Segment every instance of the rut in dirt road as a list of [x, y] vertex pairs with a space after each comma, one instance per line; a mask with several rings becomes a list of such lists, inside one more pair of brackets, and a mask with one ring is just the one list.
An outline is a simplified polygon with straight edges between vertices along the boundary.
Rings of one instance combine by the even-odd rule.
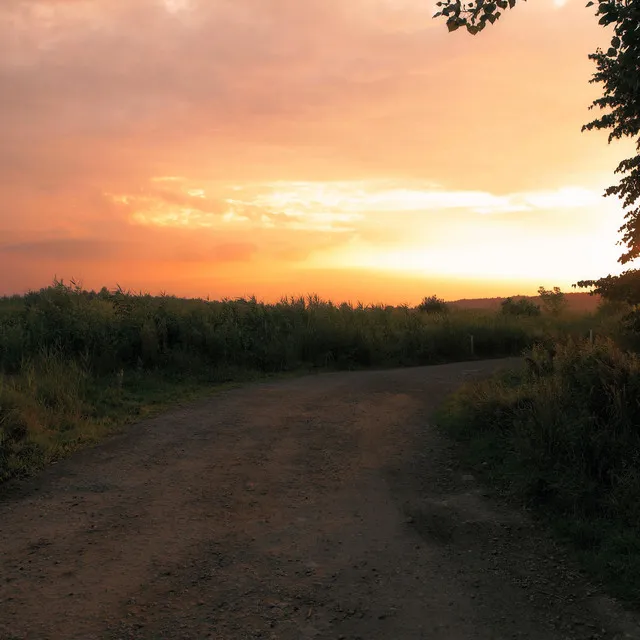
[[488, 374], [515, 361], [490, 361], [388, 371], [327, 374], [221, 392], [197, 404], [133, 426], [124, 434], [49, 469], [36, 479], [5, 486], [0, 501], [0, 640], [234, 639], [454, 640], [528, 638], [538, 640], [640, 637], [632, 617], [592, 590], [525, 516], [490, 502], [468, 474], [456, 468], [449, 445], [429, 425], [430, 410], [468, 376]]

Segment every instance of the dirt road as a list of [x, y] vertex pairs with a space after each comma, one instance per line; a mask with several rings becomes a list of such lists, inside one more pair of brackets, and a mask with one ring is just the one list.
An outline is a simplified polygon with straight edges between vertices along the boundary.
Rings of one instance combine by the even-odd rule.
[[509, 360], [379, 372], [327, 374], [234, 389], [129, 428], [125, 434], [52, 467], [36, 479], [6, 486], [0, 497], [0, 638], [6, 639], [272, 639], [416, 640], [640, 638], [639, 626], [591, 589], [526, 517], [489, 500], [472, 478], [456, 467], [448, 444], [429, 425], [430, 410], [467, 376], [489, 373]]

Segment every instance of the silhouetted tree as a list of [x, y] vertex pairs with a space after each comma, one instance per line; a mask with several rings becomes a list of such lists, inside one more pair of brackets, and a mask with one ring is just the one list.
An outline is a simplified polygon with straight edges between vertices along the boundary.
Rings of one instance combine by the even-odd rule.
[[599, 295], [606, 300], [613, 302], [620, 302], [635, 307], [640, 305], [640, 270], [636, 269], [631, 269], [618, 276], [609, 275], [597, 280], [587, 280], [578, 282], [573, 286], [584, 287], [593, 287], [591, 295]]
[[554, 287], [553, 290], [547, 290], [541, 286], [538, 291], [542, 304], [545, 309], [550, 315], [559, 316], [566, 306], [567, 302], [564, 294], [559, 287]]
[[436, 295], [431, 295], [433, 296], [423, 298], [422, 302], [418, 306], [418, 310], [428, 313], [448, 313], [449, 309], [446, 303], [443, 299], [438, 298]]
[[[599, 0], [588, 2], [587, 7], [597, 4], [596, 16], [603, 27], [613, 26], [613, 36], [609, 47], [606, 51], [599, 48], [588, 57], [596, 63], [596, 70], [590, 82], [602, 83], [604, 95], [594, 101], [590, 108], [598, 107], [601, 116], [582, 126], [582, 130], [602, 129], [609, 130], [609, 141], [626, 137], [636, 138], [636, 155], [621, 162], [615, 172], [622, 176], [620, 182], [605, 191], [605, 196], [616, 195], [626, 208], [625, 223], [619, 228], [623, 238], [618, 242], [626, 248], [618, 261], [623, 265], [640, 256], [640, 28], [640, 0]], [[443, 0], [436, 3], [440, 9], [434, 17], [444, 16], [449, 31], [454, 31], [462, 27], [474, 35], [483, 30], [487, 24], [493, 24], [502, 16], [502, 10], [515, 7], [517, 0], [479, 0], [463, 3], [459, 0]], [[599, 280], [584, 280], [573, 286], [587, 287], [596, 286], [594, 293], [599, 293], [605, 297], [622, 295], [631, 304], [640, 304], [640, 295], [631, 294], [632, 290], [640, 289], [640, 276], [636, 270], [629, 270], [619, 282], [616, 276], [608, 276]]]

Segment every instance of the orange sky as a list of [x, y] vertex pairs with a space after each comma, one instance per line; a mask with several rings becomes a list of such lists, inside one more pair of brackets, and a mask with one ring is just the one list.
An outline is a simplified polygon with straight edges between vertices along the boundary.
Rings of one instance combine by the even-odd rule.
[[443, 22], [432, 20], [434, 2], [419, 0], [1, 0], [0, 15], [0, 295], [50, 284], [54, 276], [79, 279], [88, 288], [115, 286], [188, 295], [220, 297], [254, 294], [266, 300], [312, 291], [333, 299], [414, 303], [433, 292], [448, 299], [535, 292], [539, 285], [569, 287], [575, 280], [619, 272], [617, 239], [623, 213], [619, 202], [601, 197], [618, 161], [633, 154], [631, 143], [606, 144], [606, 133], [580, 133], [580, 126], [593, 115], [586, 109], [601, 89], [588, 83], [594, 68], [586, 56], [608, 37], [584, 2], [536, 0], [520, 5], [482, 35], [448, 34]]

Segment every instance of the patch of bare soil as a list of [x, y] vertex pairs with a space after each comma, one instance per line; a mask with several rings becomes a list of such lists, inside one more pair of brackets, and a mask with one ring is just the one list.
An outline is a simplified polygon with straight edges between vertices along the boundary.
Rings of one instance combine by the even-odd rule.
[[401, 370], [317, 375], [284, 382], [256, 384], [214, 395], [207, 400], [131, 427], [122, 435], [52, 467], [37, 478], [4, 486], [0, 500], [0, 636], [1, 640], [302, 639], [431, 639], [438, 640], [640, 638], [640, 627], [633, 616], [597, 593], [525, 514], [514, 512], [486, 496], [472, 477], [456, 467], [450, 446], [428, 423], [431, 409], [468, 376], [488, 374], [514, 361], [493, 361]]

